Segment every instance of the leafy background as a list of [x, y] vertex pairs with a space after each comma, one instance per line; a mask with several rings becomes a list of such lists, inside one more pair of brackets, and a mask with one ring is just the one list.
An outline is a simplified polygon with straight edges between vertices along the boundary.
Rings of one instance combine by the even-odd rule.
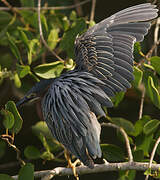
[[[21, 168], [16, 158], [16, 153], [15, 149], [8, 146], [5, 140], [0, 139], [0, 173], [11, 175], [19, 174], [22, 179], [26, 178], [31, 179], [34, 170], [51, 169], [55, 167], [68, 165], [63, 156], [63, 149], [57, 142], [53, 140], [51, 134], [43, 121], [39, 102], [22, 107], [18, 112], [14, 103], [18, 101], [39, 79], [46, 78], [57, 77], [63, 72], [74, 68], [74, 40], [77, 34], [81, 34], [90, 26], [94, 24], [94, 22], [89, 22], [91, 3], [88, 3], [82, 7], [82, 14], [77, 14], [76, 9], [58, 10], [44, 10], [41, 14], [41, 20], [44, 37], [49, 47], [66, 61], [61, 61], [54, 57], [45, 47], [40, 40], [37, 17], [37, 13], [31, 10], [15, 11], [0, 11], [0, 106], [1, 111], [0, 118], [0, 135], [11, 135], [10, 143], [15, 144], [21, 153], [19, 160], [21, 164], [28, 163]], [[160, 84], [159, 80], [160, 70], [160, 58], [159, 47], [156, 54], [155, 51], [151, 57], [146, 58], [145, 56], [150, 49], [153, 43], [153, 35], [155, 26], [154, 25], [146, 37], [143, 43], [135, 45], [135, 66], [134, 71], [135, 79], [132, 85], [134, 86], [124, 94], [123, 92], [116, 95], [113, 99], [115, 107], [106, 110], [107, 115], [107, 119], [101, 117], [100, 122], [111, 122], [119, 126], [123, 127], [129, 136], [135, 161], [148, 161], [154, 144], [159, 135], [160, 117], [160, 97], [159, 92]], [[103, 127], [101, 137], [101, 145], [104, 156], [109, 162], [118, 162], [127, 161], [127, 156], [123, 137], [117, 132], [114, 129]], [[95, 16], [95, 23], [122, 9], [137, 4], [143, 3], [146, 1], [140, 1], [114, 0], [110, 2], [103, 0], [97, 0]], [[81, 179], [93, 178], [95, 179], [99, 178], [104, 179], [108, 178], [115, 179], [141, 179], [143, 177], [143, 172], [127, 171], [123, 172], [108, 172], [100, 174], [88, 175], [81, 176]], [[55, 6], [64, 6], [74, 4], [72, 0], [65, 1], [51, 0], [42, 1], [42, 5]], [[9, 1], [12, 6], [29, 7], [37, 6], [37, 1], [19, 0], [21, 1]], [[141, 98], [145, 88], [145, 95], [143, 113], [142, 117], [139, 116]], [[160, 147], [158, 147], [155, 160], [159, 164]], [[6, 175], [0, 175], [0, 178], [11, 179]], [[68, 177], [57, 177], [54, 179], [68, 179]], [[0, 5], [4, 7], [4, 5], [1, 1]], [[29, 177], [25, 174], [32, 175]]]

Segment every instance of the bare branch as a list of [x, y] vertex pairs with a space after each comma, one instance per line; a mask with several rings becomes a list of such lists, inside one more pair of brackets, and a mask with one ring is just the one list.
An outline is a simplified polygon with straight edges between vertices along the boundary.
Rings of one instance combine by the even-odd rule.
[[144, 103], [145, 91], [145, 87], [143, 86], [141, 98], [140, 106], [139, 115], [139, 119], [141, 119], [143, 114], [143, 109]]
[[90, 21], [93, 21], [94, 20], [95, 10], [96, 4], [96, 0], [92, 0], [92, 4], [90, 17]]
[[[159, 137], [156, 142], [153, 148], [150, 159], [149, 166], [148, 168], [151, 168], [153, 159], [158, 146], [160, 142], [160, 137]], [[149, 176], [148, 174], [145, 179], [146, 180], [148, 180]]]
[[129, 162], [133, 162], [133, 157], [130, 145], [127, 134], [126, 133], [123, 128], [120, 127], [114, 124], [110, 123], [103, 123], [100, 125], [105, 126], [112, 127], [118, 129], [120, 131], [124, 138], [126, 143], [126, 147], [127, 149]]
[[38, 13], [38, 21], [39, 27], [40, 37], [44, 45], [53, 55], [54, 56], [59, 60], [62, 61], [64, 60], [58, 56], [54, 51], [52, 51], [46, 42], [43, 36], [42, 26], [41, 23], [40, 12], [41, 4], [41, 0], [38, 0], [38, 7], [37, 11]]
[[[148, 169], [148, 167], [149, 163], [133, 162], [125, 162], [121, 163], [112, 163], [98, 165], [97, 163], [93, 169], [91, 169], [85, 166], [80, 166], [76, 168], [77, 173], [80, 175], [84, 174], [99, 173], [110, 171], [127, 170], [131, 170], [144, 171]], [[50, 179], [54, 176], [64, 176], [73, 175], [73, 172], [71, 168], [57, 167], [56, 169], [50, 170], [38, 171], [34, 173], [34, 177], [37, 178], [42, 178], [46, 176], [51, 177]], [[152, 170], [158, 171], [160, 167], [160, 164], [152, 164], [151, 167]], [[12, 176], [12, 178], [14, 178], [16, 180], [18, 179], [18, 176]]]
[[[154, 33], [154, 44], [156, 44], [158, 40], [158, 37], [160, 25], [160, 16], [158, 19], [157, 17], [156, 25]], [[157, 55], [157, 46], [154, 51], [155, 51], [155, 55]]]
[[[81, 2], [73, 5], [66, 6], [52, 7], [41, 7], [41, 10], [59, 10], [72, 9], [83, 5], [91, 1], [92, 0], [85, 0]], [[37, 7], [11, 7], [17, 10], [32, 10], [37, 11]], [[3, 11], [7, 11], [12, 10], [8, 7], [0, 7], [0, 11], [5, 10]], [[5, 0], [1, 0], [3, 1]]]

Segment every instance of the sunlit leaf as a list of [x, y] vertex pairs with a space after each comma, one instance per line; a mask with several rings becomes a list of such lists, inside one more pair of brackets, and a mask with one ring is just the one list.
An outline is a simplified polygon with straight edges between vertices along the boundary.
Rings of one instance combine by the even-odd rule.
[[59, 36], [58, 38], [59, 29], [57, 28], [55, 28], [51, 30], [49, 34], [48, 38], [47, 42], [48, 40], [48, 46], [53, 50], [56, 46], [59, 40], [58, 41]]
[[50, 152], [46, 151], [41, 154], [41, 158], [45, 160], [53, 160], [54, 159], [54, 155]]
[[38, 149], [34, 146], [27, 146], [24, 151], [24, 156], [25, 154], [26, 158], [31, 159], [38, 159], [40, 156], [41, 155], [39, 149]]
[[56, 61], [56, 62], [46, 64], [42, 64], [37, 66], [34, 68], [34, 72], [39, 76], [46, 79], [53, 78], [54, 78], [60, 75], [62, 71], [64, 68], [64, 63], [60, 61]]
[[150, 76], [149, 75], [148, 82], [148, 86], [146, 86], [147, 94], [149, 96], [153, 103], [156, 107], [160, 108], [160, 96], [158, 91], [154, 84], [153, 78]]
[[112, 99], [113, 102], [115, 107], [117, 107], [119, 104], [123, 99], [124, 98], [125, 92], [120, 92], [116, 94]]
[[23, 65], [16, 64], [16, 66], [17, 72], [20, 78], [24, 78], [26, 75], [30, 73], [30, 66], [26, 65], [25, 66]]
[[13, 116], [14, 114], [14, 119], [15, 119], [13, 127], [9, 130], [14, 133], [18, 133], [22, 127], [23, 120], [22, 119], [18, 111], [14, 102], [12, 101], [8, 101], [6, 105], [5, 104], [5, 109], [11, 112], [12, 112]]
[[71, 11], [70, 16], [69, 15], [70, 20], [75, 21], [77, 19], [77, 15], [75, 11], [73, 11], [75, 10]]
[[20, 170], [19, 173], [18, 180], [34, 180], [34, 166], [30, 163], [25, 164]]
[[101, 148], [103, 153], [103, 157], [109, 161], [115, 162], [116, 160], [116, 162], [119, 161], [124, 161], [125, 158], [124, 153], [121, 148], [115, 145], [109, 144], [101, 144]]
[[35, 133], [38, 137], [41, 133], [42, 134], [47, 138], [53, 138], [53, 137], [47, 126], [46, 122], [44, 121], [41, 121], [37, 122], [34, 126], [33, 124], [32, 129], [33, 133]]
[[160, 75], [160, 57], [156, 56], [154, 56], [150, 58], [151, 65], [153, 66], [156, 72]]
[[147, 134], [153, 133], [154, 133], [154, 132], [158, 127], [160, 123], [160, 121], [156, 119], [152, 119], [154, 120], [151, 120], [145, 124], [143, 130], [144, 134], [149, 135]]
[[134, 73], [134, 78], [133, 85], [138, 88], [141, 83], [143, 75], [143, 71], [141, 71], [138, 67], [134, 66], [134, 70], [133, 75]]
[[14, 73], [14, 83], [17, 88], [20, 88], [21, 86], [21, 81], [18, 75], [18, 73]]

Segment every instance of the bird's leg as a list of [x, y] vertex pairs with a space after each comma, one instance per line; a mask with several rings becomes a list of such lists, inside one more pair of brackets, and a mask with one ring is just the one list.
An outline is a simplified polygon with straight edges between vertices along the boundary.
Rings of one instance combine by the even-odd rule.
[[77, 159], [73, 164], [71, 161], [70, 155], [68, 151], [66, 149], [64, 152], [65, 157], [68, 162], [68, 166], [66, 167], [72, 168], [73, 174], [76, 179], [76, 180], [80, 180], [79, 179], [78, 175], [76, 171], [76, 166], [78, 162], [79, 164], [79, 159]]

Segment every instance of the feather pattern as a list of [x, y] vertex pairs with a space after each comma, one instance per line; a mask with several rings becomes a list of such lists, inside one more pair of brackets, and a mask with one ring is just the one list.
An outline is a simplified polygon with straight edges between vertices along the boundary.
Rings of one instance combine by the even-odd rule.
[[[103, 86], [103, 88], [108, 96], [113, 96], [116, 92], [123, 91], [130, 87], [130, 83], [133, 79], [133, 53], [134, 43], [137, 41], [142, 41], [144, 37], [147, 33], [150, 26], [150, 22], [145, 22], [154, 19], [157, 15], [157, 11], [156, 6], [149, 3], [145, 3], [128, 8], [121, 11], [113, 15], [97, 24], [91, 28], [85, 33], [78, 37], [75, 41], [75, 50], [77, 69], [90, 72], [107, 84]], [[105, 89], [105, 86], [108, 87]], [[82, 55], [85, 54], [85, 56]], [[107, 90], [110, 89], [110, 91]]]

